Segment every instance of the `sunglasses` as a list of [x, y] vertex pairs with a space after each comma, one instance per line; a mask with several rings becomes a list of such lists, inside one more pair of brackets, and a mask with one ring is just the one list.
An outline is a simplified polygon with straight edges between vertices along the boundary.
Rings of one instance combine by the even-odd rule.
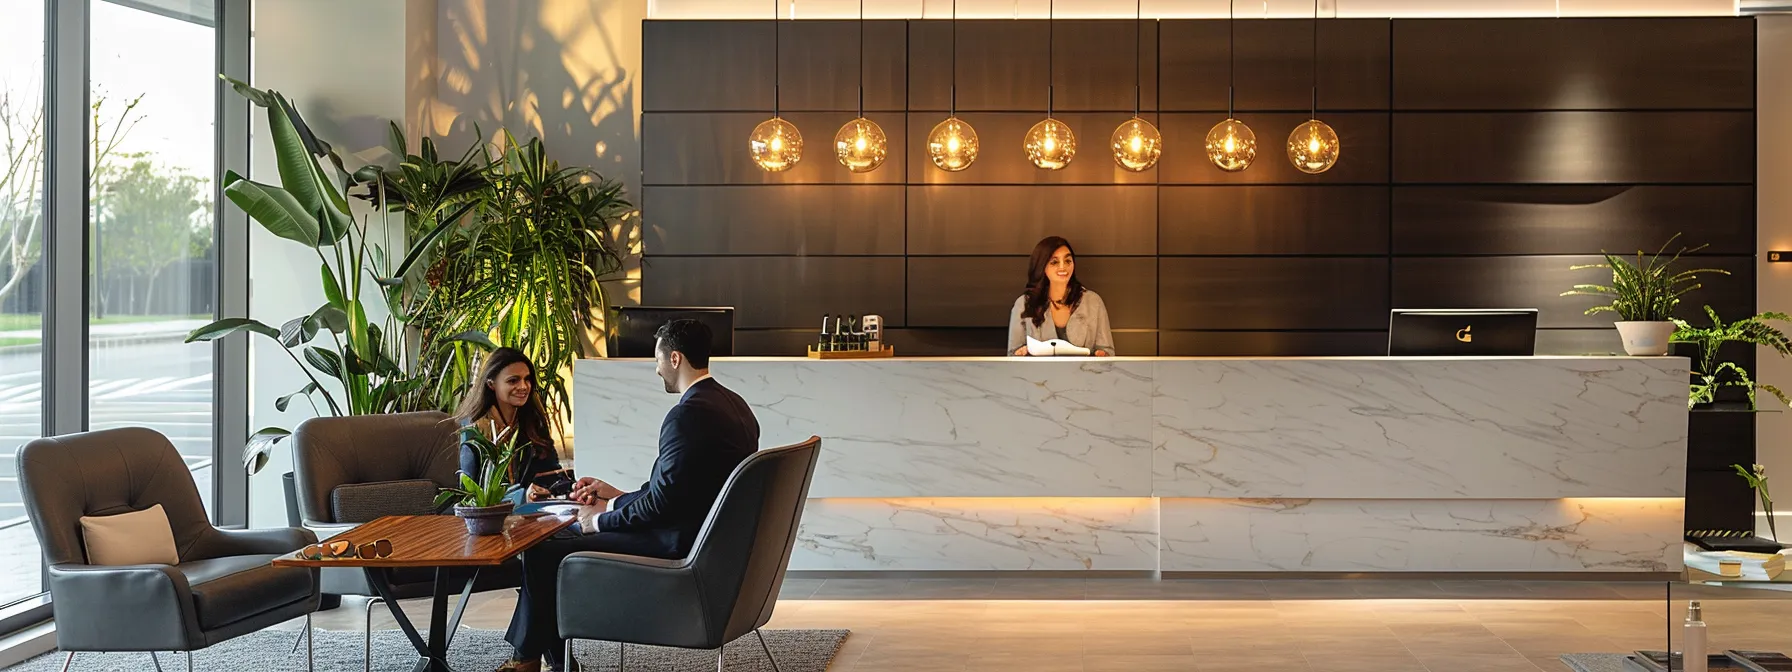
[[307, 546], [299, 552], [301, 557], [308, 560], [324, 560], [357, 558], [362, 559], [382, 559], [392, 556], [393, 546], [389, 539], [381, 539], [376, 541], [358, 545], [346, 540], [334, 541]]

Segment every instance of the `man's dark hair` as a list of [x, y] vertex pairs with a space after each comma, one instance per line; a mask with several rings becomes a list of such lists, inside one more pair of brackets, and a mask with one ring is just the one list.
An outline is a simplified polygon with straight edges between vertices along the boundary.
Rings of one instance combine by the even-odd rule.
[[674, 319], [661, 326], [654, 334], [658, 342], [657, 347], [666, 353], [675, 352], [681, 353], [695, 369], [708, 369], [712, 346], [712, 333], [708, 326], [694, 319]]

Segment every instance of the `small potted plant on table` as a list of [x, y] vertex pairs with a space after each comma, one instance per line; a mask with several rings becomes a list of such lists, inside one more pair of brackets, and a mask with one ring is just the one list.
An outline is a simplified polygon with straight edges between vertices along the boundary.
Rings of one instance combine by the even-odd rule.
[[437, 510], [452, 501], [454, 513], [465, 521], [470, 534], [477, 536], [495, 535], [503, 532], [505, 521], [514, 509], [514, 503], [505, 499], [511, 485], [508, 478], [516, 452], [516, 439], [512, 437], [499, 444], [476, 432], [469, 432], [464, 439], [475, 448], [482, 471], [480, 478], [461, 472], [459, 488], [443, 488], [435, 500]]
[[1587, 315], [1609, 312], [1616, 313], [1619, 319], [1615, 324], [1623, 341], [1626, 353], [1632, 356], [1662, 356], [1668, 354], [1671, 346], [1670, 338], [1676, 327], [1671, 318], [1683, 295], [1702, 286], [1696, 281], [1700, 273], [1729, 274], [1721, 269], [1696, 269], [1677, 271], [1672, 268], [1682, 255], [1702, 248], [1683, 249], [1664, 259], [1665, 250], [1679, 237], [1677, 233], [1655, 254], [1646, 256], [1639, 249], [1635, 263], [1605, 252], [1606, 263], [1571, 266], [1571, 270], [1598, 268], [1611, 270], [1611, 285], [1578, 284], [1561, 296], [1581, 295], [1610, 297], [1610, 304], [1588, 308]]

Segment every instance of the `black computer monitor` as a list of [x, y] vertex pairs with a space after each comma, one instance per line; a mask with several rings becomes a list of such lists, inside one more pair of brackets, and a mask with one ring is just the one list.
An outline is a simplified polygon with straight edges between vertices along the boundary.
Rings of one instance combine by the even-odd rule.
[[664, 324], [675, 319], [695, 319], [709, 327], [713, 337], [711, 355], [716, 356], [731, 356], [733, 352], [733, 307], [680, 307], [621, 306], [612, 308], [606, 325], [609, 357], [632, 357], [649, 358], [654, 356], [655, 333]]
[[1388, 356], [1528, 356], [1534, 354], [1537, 320], [1537, 309], [1394, 309], [1390, 314]]

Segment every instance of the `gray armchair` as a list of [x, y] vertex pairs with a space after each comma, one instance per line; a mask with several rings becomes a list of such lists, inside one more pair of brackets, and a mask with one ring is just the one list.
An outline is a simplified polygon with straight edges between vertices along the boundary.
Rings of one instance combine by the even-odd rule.
[[[458, 485], [459, 429], [446, 413], [432, 412], [313, 418], [299, 424], [291, 438], [294, 454], [294, 491], [299, 519], [304, 526], [327, 538], [384, 515], [415, 515], [433, 513], [433, 498], [439, 488]], [[364, 656], [370, 654], [371, 618], [375, 606], [383, 602], [367, 581], [365, 572], [356, 568], [325, 568], [321, 574], [324, 594], [370, 596], [365, 608]], [[391, 570], [392, 593], [401, 599], [432, 596], [435, 571], [429, 568]], [[481, 572], [475, 591], [518, 587], [521, 583], [520, 562], [514, 560], [499, 568]]]
[[[316, 536], [304, 529], [221, 530], [209, 524], [197, 487], [181, 456], [163, 435], [148, 429], [126, 428], [39, 439], [21, 447], [17, 458], [23, 502], [43, 550], [60, 648], [70, 654], [64, 670], [79, 651], [185, 651], [191, 668], [191, 652], [299, 617], [309, 620], [320, 599], [317, 570], [273, 567], [270, 560], [316, 542]], [[96, 566], [88, 564], [79, 519], [142, 510], [161, 504], [172, 528], [179, 565]]]
[[[758, 629], [770, 620], [787, 567], [820, 448], [820, 438], [813, 437], [801, 444], [758, 452], [744, 460], [731, 474], [687, 558], [670, 560], [591, 552], [570, 554], [559, 567], [558, 628], [567, 643], [564, 660], [569, 671], [579, 669], [572, 655], [572, 640], [596, 640], [716, 651], [720, 670], [722, 646], [748, 633], [758, 634]], [[769, 659], [772, 655], [761, 634], [759, 640]], [[590, 608], [594, 604], [614, 605], [618, 608]]]

